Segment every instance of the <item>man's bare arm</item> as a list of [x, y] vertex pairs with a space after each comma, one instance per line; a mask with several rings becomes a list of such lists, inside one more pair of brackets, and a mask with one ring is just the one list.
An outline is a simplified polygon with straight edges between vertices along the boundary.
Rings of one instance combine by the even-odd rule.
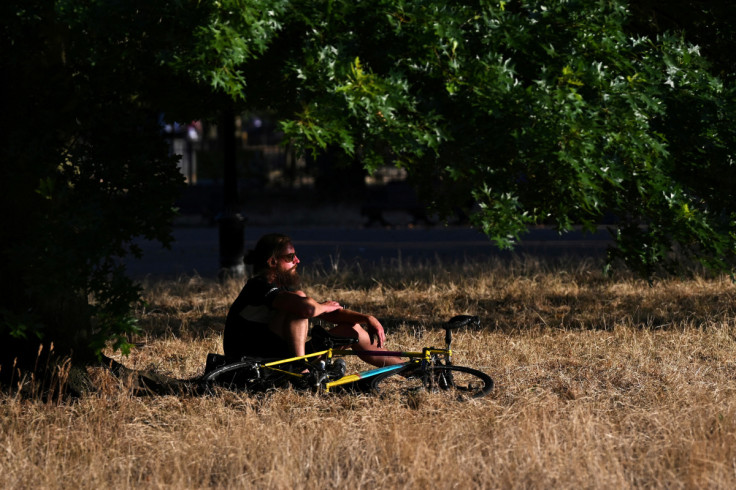
[[364, 314], [350, 310], [344, 309], [336, 309], [336, 310], [319, 315], [320, 319], [337, 324], [359, 324], [364, 326], [370, 337], [372, 343], [377, 340], [377, 347], [383, 347], [385, 343], [385, 332], [383, 327], [379, 321], [373, 316]]

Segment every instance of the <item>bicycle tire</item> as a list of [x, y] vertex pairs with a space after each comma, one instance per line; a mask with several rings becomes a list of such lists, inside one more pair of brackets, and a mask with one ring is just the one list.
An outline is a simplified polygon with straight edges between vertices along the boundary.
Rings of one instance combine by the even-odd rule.
[[282, 386], [288, 383], [286, 376], [272, 373], [269, 375], [267, 370], [261, 370], [261, 376], [253, 361], [239, 361], [222, 366], [211, 371], [202, 376], [201, 382], [209, 387], [217, 386], [233, 390], [262, 391]]
[[463, 401], [486, 396], [493, 390], [494, 383], [491, 377], [481, 371], [463, 366], [445, 365], [430, 366], [426, 371], [420, 371], [414, 376], [409, 373], [417, 368], [409, 365], [406, 369], [387, 372], [376, 376], [371, 380], [371, 390], [384, 396], [401, 395], [399, 396], [413, 395], [421, 391], [428, 392]]

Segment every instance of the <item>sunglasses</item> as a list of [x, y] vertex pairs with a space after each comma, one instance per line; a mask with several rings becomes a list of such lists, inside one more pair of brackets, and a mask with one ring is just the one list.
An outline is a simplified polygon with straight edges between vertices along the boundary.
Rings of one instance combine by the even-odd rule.
[[280, 255], [279, 257], [286, 260], [288, 262], [292, 262], [294, 261], [296, 257], [296, 253], [287, 253], [289, 254]]

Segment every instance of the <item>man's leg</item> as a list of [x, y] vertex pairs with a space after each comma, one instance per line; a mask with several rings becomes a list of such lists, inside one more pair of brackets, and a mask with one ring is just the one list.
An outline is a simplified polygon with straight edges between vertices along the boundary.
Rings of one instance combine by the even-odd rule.
[[284, 340], [289, 350], [295, 357], [305, 355], [305, 344], [307, 339], [308, 329], [308, 320], [303, 318], [299, 318], [285, 312], [279, 312], [270, 320], [269, 329]]
[[[285, 341], [290, 352], [296, 357], [305, 355], [305, 345], [308, 333], [308, 319], [299, 317], [284, 311], [277, 311], [271, 319], [269, 326], [271, 330]], [[298, 291], [295, 293], [302, 296], [306, 296], [304, 292]]]
[[330, 333], [338, 336], [349, 337], [354, 337], [357, 333], [358, 337], [358, 342], [350, 347], [359, 354], [357, 355], [364, 361], [375, 366], [380, 367], [402, 363], [406, 361], [397, 356], [381, 356], [366, 354], [361, 354], [360, 351], [388, 351], [384, 348], [378, 348], [375, 344], [371, 344], [369, 333], [359, 325], [345, 324], [339, 324], [331, 329]]

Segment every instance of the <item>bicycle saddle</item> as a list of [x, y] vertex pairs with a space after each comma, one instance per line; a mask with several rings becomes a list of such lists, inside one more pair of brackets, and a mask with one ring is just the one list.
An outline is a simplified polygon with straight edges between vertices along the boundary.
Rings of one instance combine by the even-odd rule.
[[480, 324], [480, 320], [478, 316], [466, 315], [458, 315], [451, 318], [444, 326], [445, 329], [455, 329], [467, 326], [472, 326], [478, 328]]
[[322, 327], [318, 325], [312, 327], [311, 336], [314, 348], [321, 348], [326, 349], [331, 348], [342, 347], [352, 345], [358, 342], [358, 336], [350, 337], [345, 337], [337, 336], [332, 334]]

